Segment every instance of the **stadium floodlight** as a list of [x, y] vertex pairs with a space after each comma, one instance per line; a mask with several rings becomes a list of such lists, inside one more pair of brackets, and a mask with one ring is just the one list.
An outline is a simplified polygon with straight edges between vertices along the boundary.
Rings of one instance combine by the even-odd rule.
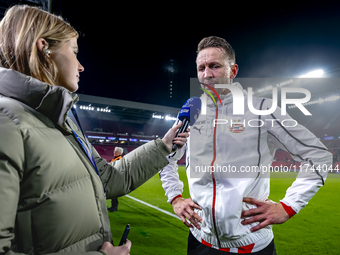
[[90, 106], [81, 105], [80, 104], [79, 109], [84, 110], [90, 111], [94, 111], [96, 110], [98, 112], [106, 112], [110, 113], [111, 111], [111, 110], [107, 108], [109, 107], [103, 108], [96, 107], [89, 105]]
[[166, 115], [165, 118], [166, 121], [174, 120], [178, 119], [169, 115]]
[[323, 76], [324, 72], [322, 69], [317, 69], [319, 70], [316, 70], [309, 72], [306, 74], [299, 77], [300, 78], [321, 78]]
[[157, 115], [153, 114], [152, 116], [153, 117], [151, 118], [162, 119], [162, 115]]

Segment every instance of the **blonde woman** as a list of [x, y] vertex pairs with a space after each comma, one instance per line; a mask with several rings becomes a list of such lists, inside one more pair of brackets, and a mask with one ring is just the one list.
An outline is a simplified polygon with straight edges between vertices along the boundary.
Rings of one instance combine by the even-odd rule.
[[63, 19], [34, 7], [24, 6], [14, 6], [8, 10], [0, 25], [0, 102], [0, 253], [6, 255], [19, 253], [38, 254], [65, 252], [76, 254], [87, 252], [94, 254], [129, 254], [132, 242], [128, 241], [125, 245], [117, 247], [113, 246], [106, 204], [106, 199], [123, 195], [138, 187], [169, 163], [166, 157], [170, 152], [173, 141], [181, 146], [185, 145], [187, 134], [181, 134], [179, 138], [174, 138], [179, 125], [171, 129], [163, 138], [151, 142], [133, 151], [112, 166], [106, 163], [89, 143], [81, 130], [67, 116], [70, 109], [76, 115], [72, 107], [79, 98], [71, 93], [77, 91], [80, 74], [84, 69], [77, 59], [78, 48], [77, 43], [78, 33]]

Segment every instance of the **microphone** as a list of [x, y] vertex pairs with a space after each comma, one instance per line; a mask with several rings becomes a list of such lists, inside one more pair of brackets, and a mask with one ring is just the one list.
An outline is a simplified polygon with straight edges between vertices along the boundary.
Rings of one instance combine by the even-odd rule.
[[[182, 125], [179, 130], [176, 136], [176, 138], [177, 138], [179, 134], [185, 132], [189, 125], [190, 123], [191, 127], [195, 123], [199, 116], [201, 109], [201, 102], [200, 98], [196, 97], [190, 97], [185, 103], [182, 107], [179, 113], [178, 118], [178, 119], [182, 121]], [[172, 148], [172, 151], [176, 151], [179, 145], [175, 144], [174, 144]]]

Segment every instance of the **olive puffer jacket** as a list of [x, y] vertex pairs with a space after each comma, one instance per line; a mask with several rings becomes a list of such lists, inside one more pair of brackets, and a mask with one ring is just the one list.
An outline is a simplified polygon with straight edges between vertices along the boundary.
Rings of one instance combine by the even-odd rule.
[[12, 70], [0, 67], [0, 253], [11, 254], [19, 253], [34, 254], [41, 254], [61, 252], [68, 252], [74, 254], [88, 252], [99, 255], [98, 250], [105, 241], [112, 241], [103, 185], [105, 186], [107, 198], [116, 197], [126, 194], [135, 189], [149, 179], [168, 163], [166, 156], [171, 152], [160, 139], [148, 143], [134, 150], [112, 166], [102, 159], [94, 148], [90, 145], [101, 179], [100, 179], [87, 155], [70, 128], [66, 123], [66, 119], [72, 128], [86, 145], [85, 139], [77, 127], [67, 116], [69, 110], [78, 100], [77, 95], [73, 95], [65, 88], [49, 85], [31, 77]]

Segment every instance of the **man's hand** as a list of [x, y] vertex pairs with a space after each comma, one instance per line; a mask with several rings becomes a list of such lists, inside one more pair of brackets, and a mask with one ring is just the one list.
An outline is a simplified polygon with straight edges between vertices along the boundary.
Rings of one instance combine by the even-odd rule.
[[130, 241], [127, 239], [125, 244], [120, 246], [114, 246], [109, 242], [105, 242], [102, 246], [100, 250], [101, 251], [105, 252], [108, 255], [129, 255], [130, 253], [131, 245], [131, 241]]
[[252, 218], [245, 219], [240, 224], [245, 225], [255, 222], [259, 222], [261, 223], [251, 229], [251, 232], [254, 232], [268, 225], [273, 224], [280, 224], [286, 222], [289, 218], [288, 214], [280, 203], [276, 203], [270, 200], [262, 201], [253, 198], [245, 197], [244, 196], [243, 201], [244, 202], [258, 206], [256, 208], [241, 212], [241, 218], [250, 217]]
[[179, 137], [175, 138], [178, 131], [182, 124], [182, 122], [179, 123], [179, 124], [173, 127], [166, 133], [162, 139], [162, 140], [170, 150], [171, 151], [172, 151], [173, 143], [177, 144], [179, 149], [183, 146], [184, 146], [187, 141], [187, 139], [189, 136], [188, 132], [191, 130], [188, 128], [186, 133], [183, 133], [179, 134]]
[[[195, 227], [199, 229], [200, 229], [200, 224], [199, 226], [198, 222], [202, 223], [202, 219], [198, 214], [193, 211], [194, 208], [201, 210], [203, 209], [197, 204], [193, 202], [191, 198], [185, 199], [181, 197], [175, 199], [172, 203], [173, 209], [177, 216], [179, 216], [183, 223], [187, 226], [191, 228]], [[186, 219], [188, 219], [192, 224], [188, 223]]]

